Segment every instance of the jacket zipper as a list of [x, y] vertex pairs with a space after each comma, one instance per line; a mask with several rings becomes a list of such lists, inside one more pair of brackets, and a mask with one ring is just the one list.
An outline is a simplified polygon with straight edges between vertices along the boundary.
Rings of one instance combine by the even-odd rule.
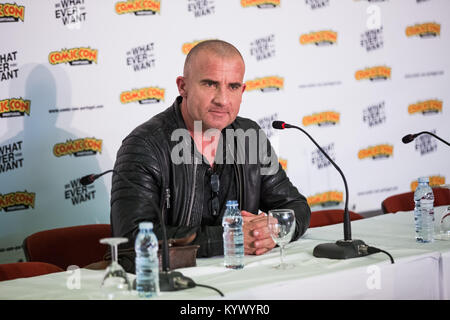
[[195, 162], [195, 155], [194, 158], [194, 164], [193, 162], [194, 170], [194, 174], [192, 188], [191, 192], [190, 203], [186, 225], [189, 226], [191, 214], [192, 209], [194, 200], [195, 192], [196, 180], [196, 176], [197, 166]]

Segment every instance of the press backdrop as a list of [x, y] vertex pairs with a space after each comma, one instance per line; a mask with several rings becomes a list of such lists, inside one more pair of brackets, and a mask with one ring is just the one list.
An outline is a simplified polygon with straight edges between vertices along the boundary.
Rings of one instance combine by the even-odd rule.
[[393, 194], [413, 190], [419, 176], [429, 176], [433, 185], [447, 183], [450, 172], [448, 147], [430, 136], [422, 136], [407, 146], [400, 141], [405, 134], [428, 130], [449, 140], [450, 58], [450, 1], [444, 0], [357, 1], [353, 0], [173, 0], [96, 1], [92, 0], [0, 1], [0, 262], [12, 262], [23, 259], [22, 242], [25, 237], [40, 230], [82, 224], [109, 223], [109, 199], [111, 176], [105, 176], [89, 187], [79, 185], [80, 176], [111, 169], [122, 140], [132, 129], [171, 105], [178, 93], [174, 79], [181, 74], [186, 53], [199, 41], [219, 38], [233, 43], [241, 52], [246, 62], [246, 90], [239, 115], [257, 120], [270, 138], [291, 180], [307, 198], [313, 210], [343, 207], [344, 189], [341, 177], [310, 141], [301, 132], [290, 130], [274, 132], [270, 122], [278, 119], [303, 127], [322, 145], [347, 175], [351, 210], [362, 213], [379, 210], [383, 199]]

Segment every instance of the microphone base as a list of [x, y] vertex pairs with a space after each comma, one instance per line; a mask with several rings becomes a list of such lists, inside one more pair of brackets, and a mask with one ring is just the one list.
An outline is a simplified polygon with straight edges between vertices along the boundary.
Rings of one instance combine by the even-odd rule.
[[160, 291], [164, 292], [173, 291], [177, 291], [191, 288], [195, 287], [195, 282], [191, 278], [185, 277], [182, 273], [174, 271], [163, 271], [159, 273], [159, 277]]
[[313, 255], [318, 258], [339, 259], [348, 259], [360, 257], [368, 255], [367, 250], [367, 245], [361, 240], [339, 240], [335, 243], [328, 243], [320, 244], [315, 247], [313, 251]]
[[[159, 274], [159, 283], [161, 292], [176, 291], [192, 288], [196, 286], [194, 281], [191, 279], [182, 275], [180, 272], [168, 271], [169, 272], [160, 271]], [[135, 279], [132, 286], [133, 290], [136, 290], [136, 279]]]

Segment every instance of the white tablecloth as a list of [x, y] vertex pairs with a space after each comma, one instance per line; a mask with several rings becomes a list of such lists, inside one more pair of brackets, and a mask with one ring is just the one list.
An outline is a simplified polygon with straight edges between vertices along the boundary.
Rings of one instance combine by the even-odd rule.
[[[261, 256], [245, 256], [245, 269], [239, 270], [229, 270], [223, 267], [223, 256], [197, 260], [197, 267], [178, 269], [186, 276], [191, 278], [197, 283], [216, 287], [225, 294], [225, 299], [253, 299], [257, 300], [298, 299], [450, 299], [450, 241], [437, 241], [427, 244], [416, 243], [414, 239], [414, 221], [412, 212], [400, 212], [396, 214], [386, 214], [352, 222], [352, 239], [362, 239], [366, 244], [388, 251], [395, 258], [395, 264], [391, 264], [387, 255], [381, 253], [359, 258], [344, 260], [333, 260], [313, 257], [312, 252], [317, 244], [336, 241], [343, 238], [342, 224], [318, 228], [309, 229], [302, 238], [288, 246], [286, 260], [295, 264], [294, 268], [282, 271], [272, 268], [279, 260], [279, 248]], [[103, 299], [99, 287], [103, 272], [83, 269], [52, 274], [37, 277], [0, 282], [0, 299]], [[156, 299], [223, 299], [215, 291], [201, 287], [175, 292], [162, 292]], [[132, 293], [124, 299], [137, 299], [136, 292]], [[130, 280], [134, 280], [134, 275], [129, 274]]]

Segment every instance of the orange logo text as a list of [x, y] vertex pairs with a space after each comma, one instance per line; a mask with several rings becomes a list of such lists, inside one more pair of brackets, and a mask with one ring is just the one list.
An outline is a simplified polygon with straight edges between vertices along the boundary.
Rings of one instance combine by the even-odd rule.
[[94, 153], [99, 152], [101, 153], [102, 149], [102, 140], [93, 138], [82, 138], [75, 140], [68, 140], [67, 142], [54, 145], [53, 150], [54, 155], [57, 157], [74, 154], [81, 153], [85, 151], [89, 151]]
[[129, 91], [122, 92], [120, 95], [120, 101], [124, 104], [133, 102], [146, 100], [151, 99], [158, 100], [164, 100], [165, 90], [160, 88], [154, 87], [145, 87], [147, 88], [136, 89]]
[[442, 112], [443, 102], [438, 100], [426, 100], [428, 101], [417, 102], [419, 103], [409, 105], [408, 108], [408, 113], [410, 114], [419, 113], [438, 112]]
[[280, 77], [275, 76], [271, 76], [269, 77], [259, 78], [245, 82], [246, 86], [246, 91], [250, 91], [259, 89], [262, 90], [269, 88], [282, 89], [284, 85], [284, 79]]
[[15, 192], [7, 194], [4, 195], [0, 194], [0, 211], [4, 209], [9, 207], [20, 206], [31, 206], [33, 209], [35, 205], [35, 193], [31, 193], [24, 191], [26, 192]]
[[244, 7], [256, 6], [270, 4], [275, 6], [279, 6], [280, 4], [280, 0], [241, 0], [241, 6]]
[[340, 113], [336, 112], [328, 111], [326, 112], [316, 113], [312, 115], [303, 117], [303, 118], [302, 122], [304, 126], [314, 125], [329, 124], [334, 124], [339, 123], [340, 117]]
[[16, 4], [5, 3], [7, 4], [0, 4], [0, 19], [2, 18], [6, 18], [10, 17], [24, 21], [24, 15], [25, 7], [23, 6], [19, 6]]
[[393, 147], [392, 145], [384, 144], [380, 144], [382, 145], [373, 146], [363, 149], [358, 152], [358, 158], [360, 159], [364, 159], [370, 157], [374, 158], [381, 157], [388, 157], [393, 155]]
[[31, 103], [30, 100], [25, 100], [21, 98], [12, 98], [10, 99], [1, 100], [0, 103], [0, 115], [3, 114], [14, 112], [18, 112], [26, 114], [29, 116], [30, 114], [30, 107]]
[[371, 80], [378, 79], [380, 78], [387, 79], [391, 77], [391, 69], [390, 67], [382, 66], [377, 66], [375, 67], [367, 68], [363, 70], [358, 70], [355, 74], [355, 79], [358, 80], [370, 79]]
[[80, 48], [64, 49], [60, 51], [54, 51], [50, 53], [48, 59], [50, 64], [54, 65], [64, 63], [70, 63], [76, 61], [86, 61], [98, 63], [97, 62], [98, 49], [92, 49], [88, 47], [82, 47]]
[[130, 0], [132, 1], [121, 2], [117, 2], [115, 6], [115, 10], [117, 14], [122, 14], [133, 13], [143, 11], [151, 11], [155, 12], [160, 13], [161, 4], [160, 1], [148, 0]]
[[343, 192], [335, 191], [329, 191], [327, 192], [321, 193], [308, 197], [307, 196], [307, 201], [310, 206], [322, 205], [324, 206], [336, 204], [341, 203], [343, 200]]
[[440, 35], [440, 31], [441, 27], [440, 24], [434, 23], [425, 23], [423, 24], [415, 24], [417, 25], [407, 27], [405, 32], [408, 37], [417, 36], [435, 36]]
[[337, 32], [336, 32], [329, 30], [324, 30], [326, 31], [313, 32], [308, 34], [304, 34], [300, 36], [300, 42], [302, 45], [313, 44], [329, 43], [331, 44], [336, 43], [337, 39]]

